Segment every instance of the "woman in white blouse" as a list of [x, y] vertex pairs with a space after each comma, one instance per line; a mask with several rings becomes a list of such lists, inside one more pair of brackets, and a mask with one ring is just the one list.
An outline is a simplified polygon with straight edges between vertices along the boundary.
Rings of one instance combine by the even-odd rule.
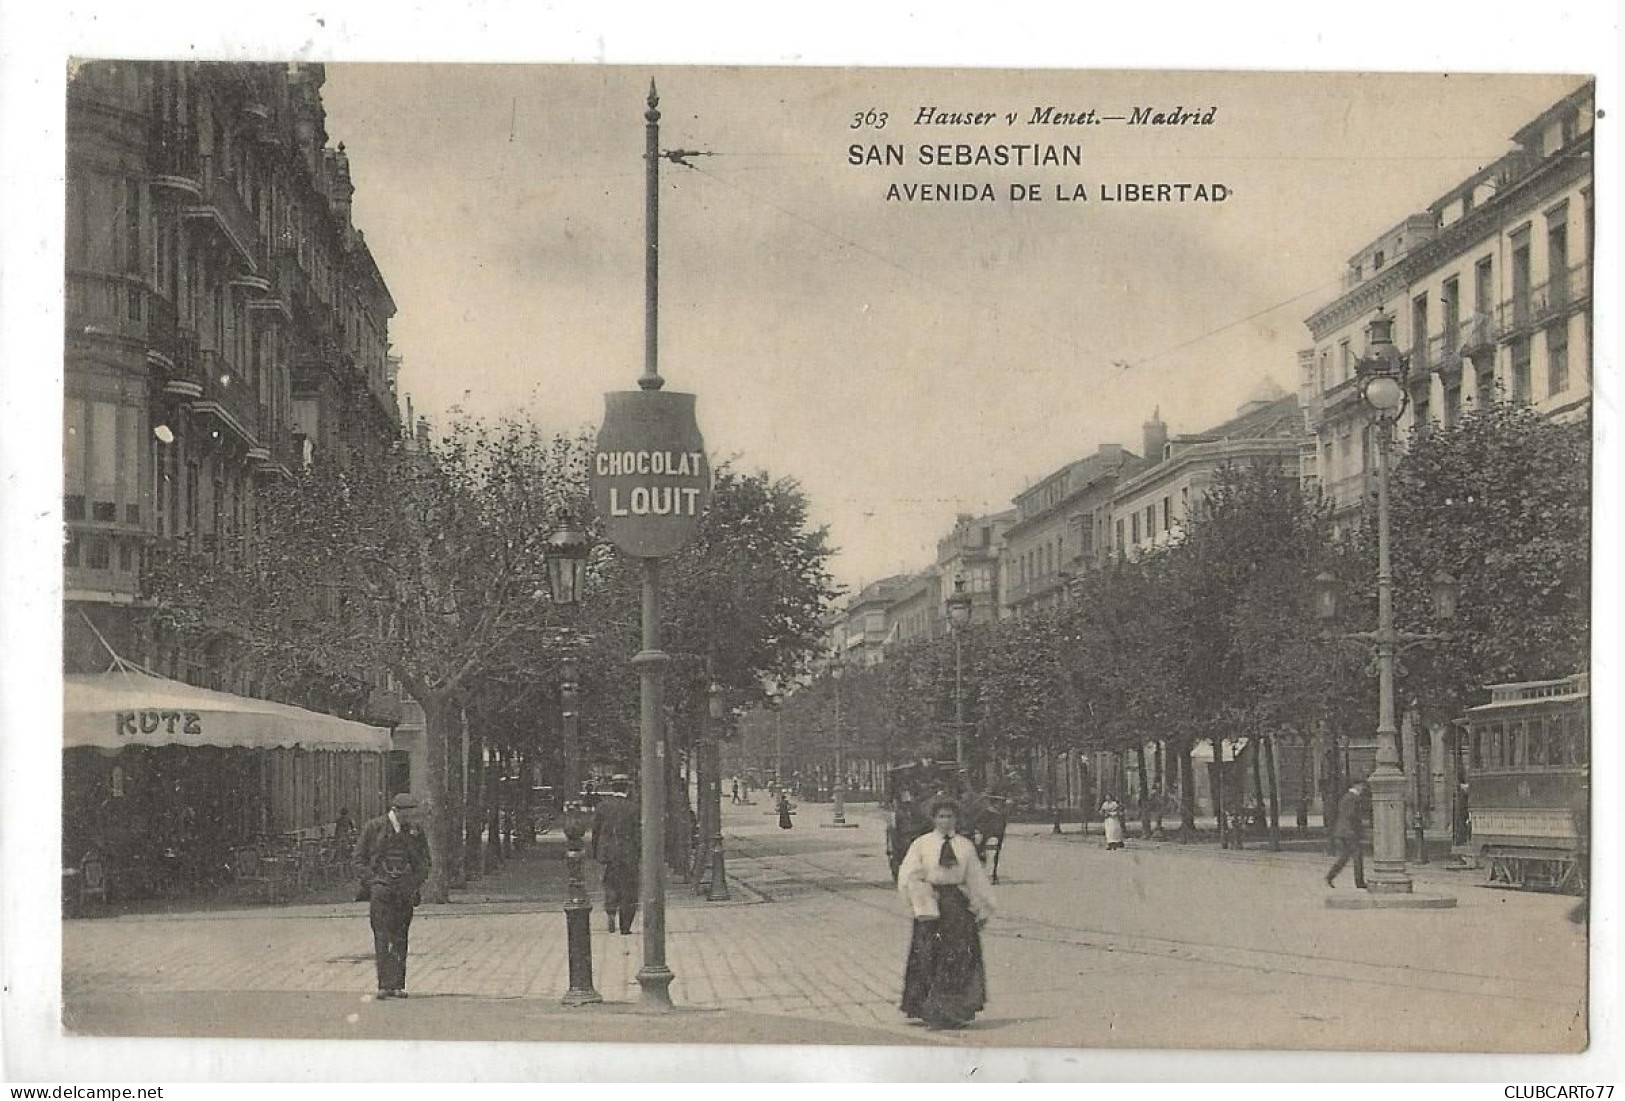
[[909, 1018], [922, 1019], [933, 1028], [965, 1027], [986, 1004], [986, 980], [979, 932], [993, 913], [991, 884], [970, 840], [956, 833], [960, 808], [952, 798], [940, 797], [932, 803], [933, 830], [913, 841], [899, 868], [898, 887], [914, 914], [913, 933], [906, 968], [901, 1008]]

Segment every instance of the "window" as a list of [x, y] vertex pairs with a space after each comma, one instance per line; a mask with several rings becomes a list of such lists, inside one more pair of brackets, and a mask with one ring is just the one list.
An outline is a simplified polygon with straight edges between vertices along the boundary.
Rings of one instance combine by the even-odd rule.
[[96, 570], [107, 570], [110, 565], [110, 553], [108, 541], [105, 537], [93, 536], [85, 539], [85, 568]]
[[1339, 342], [1340, 358], [1340, 375], [1339, 382], [1346, 382], [1354, 376], [1354, 359], [1349, 339], [1345, 339]]
[[124, 179], [123, 243], [124, 261], [123, 269], [128, 273], [139, 276], [142, 272], [141, 261], [141, 182], [133, 177]]
[[1373, 257], [1373, 271], [1381, 270], [1385, 263], [1385, 254], [1382, 250], [1378, 250]]
[[1140, 515], [1137, 510], [1131, 517], [1131, 526], [1132, 540], [1135, 545], [1139, 544], [1141, 538], [1140, 533]]
[[1144, 512], [1144, 523], [1146, 538], [1150, 541], [1154, 536], [1155, 526], [1154, 522], [1155, 518], [1155, 503], [1146, 505]]
[[1567, 208], [1564, 204], [1547, 215], [1547, 252], [1549, 277], [1548, 288], [1548, 300], [1554, 306], [1568, 300], [1568, 288]]
[[1171, 529], [1171, 496], [1165, 496], [1162, 501], [1162, 529], [1165, 533]]
[[1569, 376], [1568, 357], [1568, 331], [1567, 319], [1565, 318], [1546, 330], [1547, 358], [1547, 396], [1553, 396], [1563, 393], [1568, 387]]
[[1120, 550], [1125, 546], [1124, 527], [1124, 521], [1120, 518], [1115, 521], [1115, 545]]
[[[1190, 506], [1189, 497], [1189, 486], [1181, 487], [1181, 514], [1182, 518], [1189, 516], [1189, 510]], [[1330, 445], [1328, 442], [1327, 447], [1328, 458], [1330, 454]]]
[[1530, 398], [1531, 351], [1529, 338], [1526, 336], [1513, 340], [1511, 362], [1512, 399], [1516, 402], [1528, 402]]
[[1494, 307], [1493, 268], [1493, 256], [1485, 256], [1478, 261], [1474, 270], [1474, 308], [1476, 312], [1487, 317], [1492, 315]]
[[185, 498], [186, 534], [195, 540], [198, 530], [200, 475], [198, 464], [194, 461], [187, 464]]
[[1443, 350], [1447, 355], [1457, 348], [1459, 341], [1460, 315], [1459, 310], [1459, 289], [1458, 280], [1452, 277], [1444, 283], [1441, 295], [1441, 304], [1443, 312], [1442, 328]]

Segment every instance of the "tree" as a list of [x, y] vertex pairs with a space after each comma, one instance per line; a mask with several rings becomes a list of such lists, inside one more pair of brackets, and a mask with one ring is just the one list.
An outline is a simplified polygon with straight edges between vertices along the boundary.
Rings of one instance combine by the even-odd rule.
[[[1449, 632], [1446, 641], [1411, 651], [1405, 658], [1409, 684], [1427, 684], [1427, 695], [1415, 701], [1428, 716], [1441, 721], [1484, 699], [1483, 687], [1491, 683], [1561, 677], [1588, 667], [1590, 644], [1590, 529], [1591, 523], [1590, 422], [1555, 423], [1525, 405], [1501, 402], [1480, 408], [1449, 427], [1434, 426], [1412, 438], [1392, 478], [1392, 525], [1397, 619], [1402, 628], [1431, 627]], [[1456, 618], [1447, 624], [1434, 623], [1429, 605], [1430, 581], [1442, 569], [1463, 583]]]
[[147, 577], [160, 624], [195, 644], [227, 648], [237, 660], [281, 682], [317, 670], [341, 671], [366, 682], [385, 669], [424, 709], [426, 724], [429, 836], [434, 869], [424, 895], [441, 902], [461, 848], [453, 846], [447, 775], [453, 734], [460, 726], [460, 694], [470, 680], [557, 636], [545, 579], [545, 545], [560, 507], [579, 507], [584, 497], [586, 440], [545, 435], [531, 423], [458, 421], [440, 438], [375, 456], [353, 455], [344, 464], [319, 461], [294, 481], [266, 487], [257, 498], [255, 527], [216, 549], [174, 545]]

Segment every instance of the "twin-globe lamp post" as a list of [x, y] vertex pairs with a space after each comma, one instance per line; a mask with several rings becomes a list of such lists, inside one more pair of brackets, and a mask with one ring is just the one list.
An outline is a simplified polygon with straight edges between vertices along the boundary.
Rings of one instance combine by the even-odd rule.
[[[1378, 623], [1375, 631], [1342, 634], [1337, 638], [1374, 646], [1379, 683], [1376, 767], [1368, 778], [1372, 796], [1373, 824], [1373, 862], [1366, 896], [1328, 896], [1327, 905], [1337, 908], [1412, 907], [1443, 908], [1456, 904], [1452, 897], [1416, 894], [1406, 869], [1405, 776], [1401, 766], [1395, 713], [1395, 676], [1398, 653], [1409, 646], [1441, 639], [1441, 635], [1397, 631], [1394, 620], [1389, 491], [1389, 471], [1393, 431], [1409, 400], [1406, 389], [1408, 362], [1392, 343], [1393, 319], [1380, 310], [1367, 326], [1367, 353], [1357, 364], [1361, 395], [1371, 411], [1371, 423], [1377, 438], [1376, 463], [1378, 551]], [[1317, 616], [1329, 626], [1338, 617], [1341, 582], [1327, 571], [1316, 577]], [[1446, 621], [1454, 616], [1459, 590], [1456, 579], [1441, 570], [1431, 581], [1435, 617]]]
[[964, 725], [962, 638], [970, 622], [973, 608], [973, 598], [966, 590], [964, 576], [957, 576], [954, 582], [954, 591], [945, 601], [950, 627], [954, 640], [955, 668], [954, 693], [955, 715], [955, 750], [956, 772], [961, 783], [966, 779], [967, 766]]

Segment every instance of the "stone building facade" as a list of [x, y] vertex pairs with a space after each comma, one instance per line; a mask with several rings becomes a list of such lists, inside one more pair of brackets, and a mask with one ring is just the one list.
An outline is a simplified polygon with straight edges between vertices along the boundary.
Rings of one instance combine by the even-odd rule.
[[396, 306], [352, 215], [353, 189], [343, 145], [329, 149], [321, 93], [325, 72], [319, 64], [94, 61], [79, 65], [70, 82], [67, 102], [64, 450], [66, 671], [101, 671], [109, 661], [98, 632], [123, 656], [163, 674], [230, 691], [252, 691], [252, 683], [227, 680], [200, 654], [174, 647], [144, 628], [140, 574], [151, 547], [167, 539], [223, 554], [254, 527], [256, 492], [268, 479], [290, 478], [319, 451], [341, 460], [356, 449], [390, 448], [401, 434], [387, 326]]

